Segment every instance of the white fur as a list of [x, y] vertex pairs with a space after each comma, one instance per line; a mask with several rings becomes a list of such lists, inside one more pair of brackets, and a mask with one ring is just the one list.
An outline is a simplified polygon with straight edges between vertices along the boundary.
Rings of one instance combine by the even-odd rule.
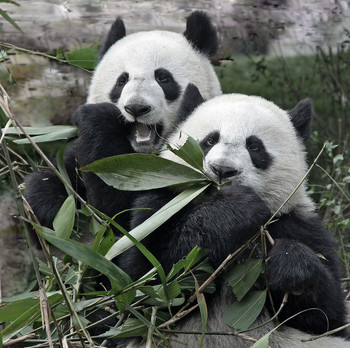
[[[124, 106], [133, 103], [145, 104], [152, 107], [152, 111], [137, 120], [142, 123], [149, 124], [163, 123], [165, 136], [171, 131], [176, 120], [176, 113], [181, 101], [184, 90], [190, 82], [196, 85], [204, 97], [208, 99], [221, 93], [221, 89], [213, 68], [206, 56], [195, 50], [182, 34], [165, 31], [149, 31], [131, 34], [116, 42], [107, 52], [97, 67], [92, 80], [87, 101], [89, 103], [110, 102], [109, 94], [116, 82], [119, 75], [124, 72], [129, 72], [129, 81], [125, 86], [116, 105], [128, 121], [135, 122], [135, 118], [124, 110]], [[163, 91], [156, 81], [154, 75], [154, 71], [159, 68], [169, 70], [181, 88], [180, 98], [172, 102], [167, 102]]]
[[[302, 179], [307, 170], [304, 148], [301, 141], [297, 136], [288, 114], [274, 104], [260, 97], [237, 94], [230, 94], [216, 97], [200, 105], [180, 128], [180, 129], [171, 136], [169, 142], [181, 146], [186, 140], [188, 136], [200, 141], [213, 131], [220, 131], [220, 142], [210, 150], [205, 158], [204, 168], [209, 175], [213, 175], [209, 165], [214, 163], [236, 168], [242, 173], [229, 179], [254, 189], [263, 199], [273, 214], [279, 208]], [[246, 138], [254, 134], [261, 139], [269, 153], [273, 158], [272, 164], [267, 170], [257, 169], [252, 163], [246, 145]], [[296, 193], [280, 212], [285, 213], [294, 208], [306, 213], [314, 210], [314, 204], [306, 194], [305, 185], [303, 183]], [[179, 162], [179, 158], [169, 151], [165, 151], [162, 156]]]

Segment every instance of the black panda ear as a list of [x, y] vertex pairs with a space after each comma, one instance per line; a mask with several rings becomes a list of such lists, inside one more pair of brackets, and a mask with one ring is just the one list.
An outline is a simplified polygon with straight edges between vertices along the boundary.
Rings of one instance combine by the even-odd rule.
[[105, 40], [102, 44], [99, 49], [99, 55], [100, 59], [101, 59], [111, 46], [116, 42], [126, 36], [126, 33], [125, 26], [123, 21], [119, 16], [112, 25], [109, 31]]
[[180, 106], [178, 112], [178, 122], [180, 123], [186, 120], [188, 116], [192, 113], [194, 109], [205, 101], [201, 95], [198, 89], [194, 84], [190, 83], [187, 87], [184, 93], [181, 105]]
[[288, 111], [291, 120], [298, 134], [302, 139], [305, 144], [309, 138], [311, 134], [312, 128], [312, 124], [314, 112], [313, 105], [311, 99], [307, 98], [302, 100], [292, 109]]
[[217, 32], [211, 21], [207, 15], [203, 12], [199, 11], [195, 11], [187, 18], [186, 29], [184, 35], [189, 42], [197, 49], [202, 53], [206, 55], [210, 56], [214, 55], [217, 51], [218, 47], [218, 39]]

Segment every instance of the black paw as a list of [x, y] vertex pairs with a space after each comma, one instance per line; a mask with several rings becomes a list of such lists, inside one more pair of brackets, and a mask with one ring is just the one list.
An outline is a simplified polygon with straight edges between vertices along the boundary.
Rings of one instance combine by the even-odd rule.
[[318, 285], [324, 273], [324, 267], [320, 259], [313, 250], [301, 243], [287, 239], [276, 239], [275, 244], [272, 248], [268, 256], [267, 269], [267, 276], [268, 284], [272, 290], [279, 289], [296, 294], [301, 294], [304, 290]]
[[116, 126], [121, 123], [121, 124], [125, 123], [124, 117], [121, 114], [118, 108], [114, 104], [110, 103], [98, 103], [96, 104], [87, 104], [79, 106], [72, 116], [72, 123], [78, 126], [80, 132], [83, 132], [91, 130], [101, 129], [105, 127], [111, 127]]

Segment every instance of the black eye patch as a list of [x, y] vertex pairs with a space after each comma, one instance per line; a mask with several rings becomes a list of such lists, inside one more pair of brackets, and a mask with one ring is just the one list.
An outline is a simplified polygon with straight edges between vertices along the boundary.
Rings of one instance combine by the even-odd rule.
[[219, 142], [220, 137], [220, 133], [217, 131], [213, 131], [215, 132], [212, 132], [203, 139], [199, 144], [203, 151], [205, 155], [209, 152], [212, 147]]
[[268, 169], [270, 165], [271, 165], [273, 160], [272, 156], [268, 153], [261, 139], [260, 139], [256, 136], [249, 136], [246, 140], [246, 147], [250, 155], [253, 164], [256, 168], [264, 170]]
[[164, 92], [165, 98], [169, 101], [173, 101], [177, 99], [179, 97], [181, 89], [177, 82], [175, 80], [172, 75], [168, 70], [162, 68], [158, 68], [160, 69], [155, 70], [154, 75], [155, 79]]
[[116, 103], [119, 99], [121, 95], [123, 89], [129, 80], [129, 75], [127, 72], [123, 72], [117, 79], [116, 83], [113, 88], [109, 95], [112, 102]]

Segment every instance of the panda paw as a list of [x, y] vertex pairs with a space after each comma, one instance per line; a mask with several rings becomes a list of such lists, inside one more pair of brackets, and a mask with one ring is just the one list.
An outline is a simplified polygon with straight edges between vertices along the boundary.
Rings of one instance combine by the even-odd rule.
[[272, 248], [268, 256], [267, 269], [267, 279], [269, 287], [274, 290], [278, 289], [295, 294], [301, 294], [308, 288], [314, 287], [318, 285], [324, 273], [324, 267], [319, 257], [307, 246], [301, 243], [287, 239], [276, 239], [275, 244]]
[[72, 123], [78, 126], [81, 135], [88, 134], [93, 131], [96, 136], [96, 131], [105, 129], [109, 129], [117, 127], [117, 129], [122, 120], [124, 120], [118, 108], [114, 104], [110, 103], [99, 103], [95, 104], [87, 104], [79, 106], [72, 116]]

